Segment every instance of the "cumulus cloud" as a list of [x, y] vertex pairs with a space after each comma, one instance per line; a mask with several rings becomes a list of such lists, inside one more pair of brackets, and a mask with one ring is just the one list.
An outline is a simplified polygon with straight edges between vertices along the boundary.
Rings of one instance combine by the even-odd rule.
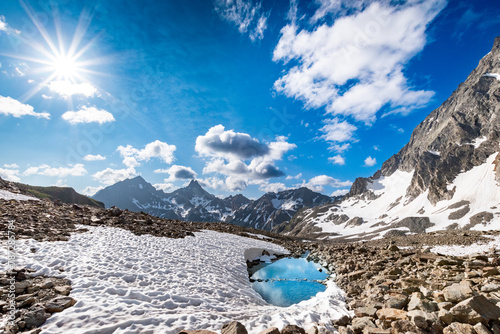
[[98, 154], [99, 155], [90, 155], [90, 154], [85, 156], [82, 158], [86, 161], [101, 161], [106, 159], [106, 157], [102, 156]]
[[336, 155], [332, 157], [330, 157], [329, 156], [328, 161], [334, 164], [339, 165], [345, 165], [345, 159], [340, 155]]
[[2, 165], [6, 168], [17, 169], [20, 167], [18, 165], [14, 163], [15, 164], [6, 164]]
[[[324, 134], [322, 138], [330, 142], [343, 142], [350, 141], [354, 139], [354, 134], [357, 129], [357, 127], [351, 124], [346, 121], [341, 121], [337, 118], [332, 119], [328, 119], [323, 122], [327, 123], [320, 129]], [[340, 150], [349, 146], [338, 146]]]
[[138, 174], [134, 168], [130, 168], [123, 169], [117, 169], [107, 168], [94, 174], [92, 178], [100, 182], [105, 185], [112, 185], [120, 181], [137, 176]]
[[262, 11], [262, 2], [258, 2], [250, 0], [216, 0], [215, 5], [216, 12], [224, 19], [230, 23], [234, 24], [236, 26], [240, 33], [244, 34], [248, 33], [251, 40], [254, 41], [263, 39], [265, 30], [267, 29], [267, 21], [270, 14]]
[[96, 122], [97, 123], [102, 124], [115, 121], [113, 115], [109, 112], [105, 110], [101, 109], [97, 109], [96, 107], [91, 107], [83, 106], [77, 111], [67, 111], [62, 115], [62, 119], [63, 119], [71, 124], [88, 123]]
[[289, 174], [286, 178], [286, 180], [299, 179], [302, 177], [302, 173], [298, 173], [298, 174], [294, 176], [290, 175]]
[[153, 184], [153, 188], [154, 187], [158, 190], [159, 190], [163, 191], [167, 193], [171, 192], [177, 188], [174, 184], [170, 183], [156, 183], [158, 184]]
[[418, 108], [426, 106], [435, 92], [415, 89], [405, 76], [405, 68], [413, 57], [423, 50], [427, 42], [426, 30], [428, 26], [446, 5], [446, 0], [419, 0], [400, 2], [385, 0], [378, 1], [360, 0], [316, 0], [319, 7], [311, 18], [297, 13], [296, 1], [291, 2], [289, 17], [289, 23], [282, 28], [280, 39], [273, 52], [273, 61], [282, 63], [285, 68], [284, 74], [275, 82], [274, 87], [276, 91], [292, 98], [303, 101], [306, 108], [324, 108], [329, 118], [321, 130], [322, 134], [321, 138], [332, 143], [332, 150], [341, 153], [350, 147], [339, 143], [351, 141], [356, 130], [355, 122], [362, 122], [368, 125], [376, 121], [377, 117], [393, 114], [405, 115]]
[[333, 197], [342, 196], [348, 193], [349, 191], [349, 189], [338, 189], [336, 190], [329, 196]]
[[168, 164], [172, 163], [175, 159], [174, 156], [174, 152], [176, 149], [176, 145], [170, 145], [166, 143], [156, 140], [156, 141], [149, 143], [142, 149], [137, 149], [130, 145], [124, 146], [120, 146], [116, 149], [124, 159], [123, 162], [127, 167], [132, 168], [136, 167], [140, 165], [139, 161], [148, 161], [152, 158], [157, 158]]
[[364, 160], [364, 165], [365, 167], [369, 167], [374, 166], [377, 162], [376, 163], [376, 158], [371, 158], [373, 157], [369, 156]]
[[60, 95], [62, 98], [67, 99], [74, 95], [82, 95], [88, 98], [92, 97], [98, 94], [97, 90], [94, 86], [89, 83], [85, 82], [81, 83], [74, 83], [68, 80], [52, 80], [47, 86], [49, 90]]
[[306, 187], [316, 192], [324, 192], [324, 186], [329, 186], [335, 188], [347, 187], [352, 185], [352, 182], [348, 180], [346, 181], [342, 181], [326, 175], [320, 175], [312, 178], [307, 182], [304, 181], [300, 186], [302, 187]]
[[19, 175], [20, 173], [17, 166], [18, 165], [4, 165], [5, 169], [4, 168], [0, 168], [0, 177], [8, 181], [17, 182], [21, 181]]
[[39, 118], [43, 118], [50, 119], [50, 114], [46, 112], [38, 113], [34, 112], [34, 108], [30, 105], [22, 103], [10, 97], [0, 96], [0, 115], [2, 114], [8, 116], [12, 116], [18, 118], [25, 116], [33, 116]]
[[[357, 121], [372, 122], [376, 119], [376, 114], [382, 107], [387, 106], [394, 111], [405, 113], [425, 105], [433, 95], [433, 91], [414, 91], [403, 74], [404, 67], [412, 57], [422, 50], [426, 43], [426, 29], [428, 25], [445, 6], [445, 0], [422, 0], [394, 6], [377, 2], [372, 3], [361, 11], [335, 19], [333, 24], [323, 23], [311, 30], [301, 29], [293, 22], [285, 26], [281, 32], [281, 38], [273, 53], [273, 60], [287, 63], [293, 59], [295, 65], [290, 67], [284, 76], [275, 82], [275, 89], [284, 94], [304, 101], [307, 107], [318, 108], [324, 106], [329, 114], [351, 116]], [[317, 16], [324, 16], [328, 10], [322, 5]]]
[[23, 175], [29, 176], [30, 175], [40, 175], [53, 177], [57, 177], [61, 178], [71, 176], [82, 176], [88, 174], [83, 164], [68, 165], [68, 167], [52, 167], [46, 164], [42, 164], [44, 165], [30, 167], [23, 172]]
[[252, 180], [264, 180], [270, 178], [284, 176], [284, 172], [274, 165], [276, 161], [282, 160], [285, 153], [297, 146], [295, 144], [287, 142], [287, 138], [283, 136], [276, 137], [275, 141], [268, 143], [263, 143], [256, 139], [245, 133], [239, 133], [232, 130], [227, 130], [220, 124], [209, 129], [205, 135], [198, 136], [195, 147], [196, 152], [202, 157], [208, 158], [206, 164], [203, 170], [203, 174], [218, 173], [226, 176], [225, 185], [229, 190], [243, 190]]
[[245, 133], [238, 133], [233, 130], [225, 130], [224, 126], [218, 125], [209, 129], [209, 131], [204, 135], [197, 137], [196, 142], [195, 149], [201, 156], [215, 156], [224, 158], [228, 156], [239, 159], [249, 159], [254, 157], [263, 156], [269, 153], [270, 149], [268, 145], [261, 143], [256, 139]]
[[173, 165], [168, 169], [158, 169], [153, 172], [158, 173], [165, 173], [169, 174], [169, 176], [165, 181], [166, 183], [170, 183], [175, 181], [178, 180], [195, 179], [197, 177], [197, 173], [190, 167], [177, 165]]

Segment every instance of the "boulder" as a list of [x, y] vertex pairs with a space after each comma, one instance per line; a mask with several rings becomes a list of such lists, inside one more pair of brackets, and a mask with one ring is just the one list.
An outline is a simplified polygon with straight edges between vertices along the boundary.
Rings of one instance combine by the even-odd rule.
[[221, 334], [248, 334], [248, 333], [244, 325], [236, 321], [232, 321], [232, 322], [226, 324], [222, 326], [221, 330]]
[[450, 310], [455, 319], [461, 322], [468, 323], [474, 325], [480, 322], [487, 323], [492, 320], [497, 320], [500, 316], [500, 308], [491, 302], [483, 295], [478, 295], [463, 301], [459, 303]]
[[457, 284], [455, 283], [450, 286], [446, 287], [443, 291], [445, 300], [449, 302], [455, 303], [460, 302], [464, 300], [473, 296], [473, 293], [470, 287], [466, 284]]
[[483, 324], [481, 323], [479, 323], [474, 326], [474, 330], [475, 330], [477, 334], [492, 334], [490, 330]]
[[28, 329], [32, 329], [32, 328], [41, 326], [50, 316], [50, 314], [46, 313], [44, 309], [42, 308], [38, 308], [29, 311], [23, 315], [23, 320], [25, 323], [25, 327]]
[[50, 313], [62, 312], [63, 310], [72, 306], [77, 302], [73, 298], [66, 296], [62, 296], [64, 297], [57, 297], [47, 302], [45, 306], [45, 310]]
[[[294, 325], [287, 325], [281, 330], [281, 334], [305, 334], [305, 330], [302, 328], [298, 326]], [[220, 333], [223, 334], [225, 333]]]

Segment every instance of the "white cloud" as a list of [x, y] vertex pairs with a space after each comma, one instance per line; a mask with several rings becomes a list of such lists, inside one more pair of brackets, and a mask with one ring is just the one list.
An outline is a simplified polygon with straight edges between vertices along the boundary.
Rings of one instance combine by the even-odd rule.
[[176, 149], [176, 145], [170, 145], [166, 143], [156, 140], [156, 141], [149, 143], [142, 149], [137, 149], [130, 145], [124, 146], [120, 146], [116, 149], [124, 159], [123, 163], [130, 168], [136, 167], [140, 165], [139, 161], [148, 161], [152, 158], [157, 158], [168, 164], [172, 163], [175, 159], [174, 156], [174, 152]]
[[92, 177], [96, 180], [100, 182], [105, 185], [112, 185], [118, 182], [139, 175], [134, 168], [118, 169], [107, 168], [96, 173]]
[[0, 96], [0, 115], [2, 114], [8, 116], [10, 115], [14, 117], [19, 118], [23, 116], [33, 116], [39, 118], [43, 118], [50, 119], [50, 114], [46, 112], [38, 113], [34, 112], [34, 108], [30, 105], [22, 103], [10, 97]]
[[267, 20], [269, 16], [269, 13], [262, 13], [262, 3], [251, 0], [216, 0], [215, 4], [215, 8], [217, 12], [222, 18], [236, 26], [240, 33], [244, 34], [248, 32], [252, 41], [263, 39], [265, 30], [267, 29]]
[[324, 192], [324, 186], [329, 186], [334, 188], [347, 187], [352, 185], [352, 181], [341, 181], [332, 177], [325, 175], [320, 175], [312, 178], [307, 182], [304, 181], [303, 183], [296, 186], [306, 187], [316, 192]]
[[91, 107], [83, 106], [77, 111], [67, 111], [62, 115], [62, 119], [63, 119], [71, 124], [88, 123], [96, 122], [97, 123], [102, 124], [115, 121], [113, 115], [109, 112], [105, 110], [101, 109], [97, 109], [96, 107]]
[[299, 179], [302, 177], [302, 173], [300, 173], [294, 176], [288, 175], [286, 178], [286, 180]]
[[329, 148], [327, 149], [330, 151], [338, 153], [342, 153], [350, 149], [351, 145], [350, 143], [345, 143], [341, 144], [331, 144]]
[[273, 192], [275, 193], [286, 190], [288, 189], [285, 184], [281, 183], [272, 183], [264, 182], [259, 186], [259, 190], [266, 192]]
[[334, 164], [339, 165], [345, 165], [345, 158], [344, 158], [340, 155], [336, 155], [332, 157], [330, 157], [329, 156], [328, 161]]
[[286, 137], [282, 136], [278, 136], [274, 142], [266, 143], [261, 143], [256, 139], [245, 133], [239, 133], [232, 130], [227, 130], [220, 124], [209, 129], [207, 133], [197, 137], [195, 149], [200, 156], [209, 158], [203, 170], [203, 174], [215, 173], [227, 176], [225, 181], [225, 185], [228, 189], [235, 190], [242, 190], [253, 180], [262, 180], [270, 178], [284, 176], [284, 172], [275, 166], [275, 161], [282, 159], [284, 154], [290, 150], [296, 147], [296, 145], [288, 142]]
[[106, 157], [102, 156], [98, 154], [99, 155], [90, 155], [90, 154], [83, 157], [83, 160], [88, 161], [101, 161], [106, 159]]
[[42, 98], [45, 99], [51, 99], [54, 97], [50, 96], [47, 95], [43, 94], [42, 94]]
[[23, 172], [23, 175], [29, 176], [30, 175], [39, 175], [62, 178], [70, 176], [82, 176], [88, 174], [83, 164], [68, 165], [68, 167], [52, 167], [46, 164], [35, 167], [30, 167]]
[[327, 141], [334, 142], [344, 142], [353, 140], [354, 134], [357, 129], [357, 127], [345, 121], [340, 122], [337, 118], [329, 119], [325, 120], [325, 124], [320, 130], [325, 134], [321, 137]]
[[104, 189], [104, 187], [102, 186], [92, 187], [94, 186], [87, 186], [82, 192], [83, 194], [87, 196], [91, 196], [95, 195], [98, 191]]
[[369, 167], [374, 166], [377, 162], [376, 163], [376, 158], [373, 158], [371, 156], [367, 157], [364, 161], [364, 165], [365, 167]]
[[[275, 89], [287, 96], [302, 100], [307, 108], [325, 108], [328, 114], [350, 117], [357, 121], [371, 123], [376, 120], [378, 112], [383, 109], [388, 113], [408, 114], [413, 109], [425, 106], [434, 94], [432, 91], [414, 90], [404, 74], [404, 70], [411, 58], [422, 51], [427, 42], [426, 31], [429, 24], [446, 5], [446, 0], [432, 0], [410, 1], [395, 6], [390, 0], [381, 2], [332, 0], [318, 0], [320, 7], [310, 20], [315, 26], [302, 29], [294, 19], [281, 30], [281, 36], [273, 54], [273, 60], [277, 62], [282, 61], [287, 68], [284, 75], [275, 82]], [[333, 123], [322, 128], [325, 140], [341, 142], [350, 140], [355, 130], [354, 126], [341, 133], [336, 127], [343, 122], [334, 119]], [[319, 20], [330, 14], [334, 20]]]
[[0, 177], [8, 181], [17, 182], [21, 181], [19, 175], [20, 173], [18, 169], [9, 169], [12, 168], [19, 168], [17, 167], [9, 167], [6, 165], [3, 166], [8, 168], [5, 169], [1, 168], [0, 169]]
[[215, 190], [228, 190], [225, 183], [225, 180], [217, 177], [210, 177], [206, 178], [198, 179], [196, 180], [204, 187], [208, 187]]
[[340, 189], [336, 190], [330, 195], [331, 197], [342, 196], [348, 193], [349, 191], [349, 189]]
[[197, 175], [197, 173], [190, 167], [177, 165], [173, 165], [168, 169], [160, 169], [154, 170], [154, 173], [165, 173], [169, 174], [169, 178], [168, 178], [164, 180], [166, 183], [170, 183], [178, 180], [195, 179], [196, 179]]
[[177, 188], [174, 184], [170, 183], [156, 183], [158, 184], [153, 184], [153, 188], [154, 187], [158, 190], [159, 190], [163, 191], [167, 193], [171, 192]]
[[0, 32], [4, 32], [8, 34], [20, 34], [20, 31], [16, 29], [12, 28], [8, 25], [6, 21], [5, 16], [0, 15]]
[[50, 91], [54, 92], [58, 94], [62, 97], [66, 99], [74, 95], [82, 95], [88, 98], [95, 96], [98, 92], [96, 88], [91, 84], [86, 82], [80, 83], [74, 83], [68, 80], [52, 80], [47, 86], [50, 90]]
[[18, 165], [14, 163], [15, 164], [4, 164], [3, 166], [6, 168], [14, 169], [18, 169], [19, 167]]

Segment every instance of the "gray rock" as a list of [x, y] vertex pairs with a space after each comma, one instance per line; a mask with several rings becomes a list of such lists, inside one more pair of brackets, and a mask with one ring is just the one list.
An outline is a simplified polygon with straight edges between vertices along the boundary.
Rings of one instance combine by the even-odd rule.
[[370, 317], [362, 317], [358, 318], [354, 318], [352, 321], [351, 328], [354, 333], [359, 334], [357, 333], [362, 333], [362, 330], [366, 327], [376, 327], [375, 323], [374, 323]]
[[23, 317], [23, 321], [25, 322], [27, 330], [28, 329], [32, 329], [32, 328], [41, 326], [50, 316], [48, 313], [46, 313], [44, 309], [40, 308], [36, 308], [36, 309], [26, 312]]
[[70, 297], [66, 296], [62, 297], [57, 297], [47, 302], [45, 306], [46, 311], [50, 313], [62, 312], [63, 310], [72, 306], [76, 303], [76, 302], [77, 301]]
[[461, 322], [468, 323], [474, 325], [480, 322], [487, 324], [489, 321], [494, 320], [500, 318], [500, 308], [491, 302], [483, 295], [478, 295], [463, 301], [454, 306], [450, 311], [457, 320]]
[[456, 303], [464, 300], [468, 298], [472, 297], [473, 293], [469, 286], [465, 284], [452, 284], [451, 286], [447, 287], [443, 290], [445, 300], [449, 302]]

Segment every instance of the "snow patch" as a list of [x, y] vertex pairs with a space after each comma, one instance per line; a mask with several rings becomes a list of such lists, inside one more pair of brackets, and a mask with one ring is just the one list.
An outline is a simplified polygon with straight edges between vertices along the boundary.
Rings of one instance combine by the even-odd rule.
[[441, 155], [439, 151], [428, 150], [427, 152], [428, 152], [434, 155], [439, 156]]
[[[67, 333], [79, 334], [88, 333], [141, 333], [176, 334], [182, 329], [204, 329], [219, 332], [222, 324], [235, 320], [241, 322], [254, 333], [274, 326], [280, 328], [287, 324], [296, 324], [306, 329], [322, 323], [332, 332], [331, 320], [350, 314], [343, 299], [343, 293], [332, 281], [328, 282], [327, 289], [312, 299], [284, 308], [267, 304], [257, 292], [252, 289], [248, 277], [245, 254], [246, 249], [264, 249], [272, 253], [286, 252], [282, 247], [264, 241], [211, 231], [195, 232], [195, 236], [182, 239], [161, 238], [148, 235], [138, 236], [119, 228], [85, 226], [90, 232], [73, 234], [67, 242], [38, 242], [34, 240], [18, 240], [17, 247], [17, 262], [35, 270], [37, 275], [43, 274], [69, 278], [73, 282], [70, 296], [78, 300], [74, 306], [52, 316], [41, 328], [44, 334]], [[2, 240], [0, 250], [0, 263], [2, 267], [7, 263], [6, 243]], [[31, 247], [38, 248], [36, 253], [29, 252]], [[62, 267], [65, 272], [58, 271]]]
[[493, 249], [495, 250], [500, 249], [500, 236], [494, 236], [492, 241], [485, 243], [477, 243], [470, 245], [462, 245], [440, 246], [435, 246], [430, 250], [431, 252], [445, 255], [458, 256], [467, 256], [473, 254], [484, 254], [488, 253]]
[[495, 78], [500, 81], [500, 74], [494, 73], [487, 73], [482, 76], [487, 77], [491, 77]]
[[9, 200], [25, 201], [30, 200], [34, 200], [38, 201], [40, 199], [33, 197], [24, 195], [10, 192], [6, 190], [0, 189], [0, 199]]
[[481, 144], [487, 140], [487, 137], [483, 136], [484, 137], [479, 137], [474, 140], [471, 144], [476, 148], [478, 148]]

